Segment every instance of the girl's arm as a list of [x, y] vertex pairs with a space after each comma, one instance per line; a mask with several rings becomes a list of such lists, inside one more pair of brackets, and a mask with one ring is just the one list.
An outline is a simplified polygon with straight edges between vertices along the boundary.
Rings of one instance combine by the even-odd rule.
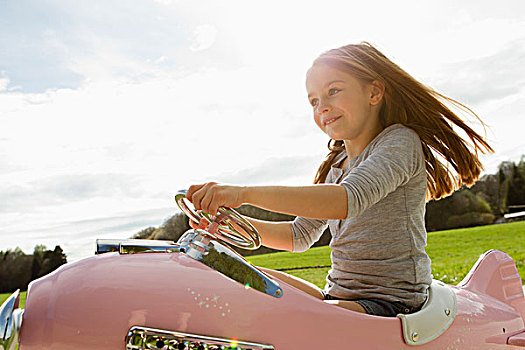
[[231, 207], [235, 208], [243, 204], [249, 204], [268, 210], [301, 217], [316, 219], [344, 219], [347, 215], [347, 196], [345, 188], [339, 185], [331, 184], [322, 184], [307, 186], [248, 186], [244, 187], [218, 184], [212, 182], [200, 185], [192, 185], [188, 190], [186, 196], [193, 204], [197, 210], [203, 210], [211, 214], [216, 214], [220, 206]]
[[261, 237], [261, 244], [268, 247], [280, 250], [293, 251], [293, 238], [291, 226], [291, 222], [276, 222], [264, 221], [245, 217], [256, 229], [259, 233]]
[[[275, 222], [258, 220], [244, 216], [242, 216], [254, 226], [261, 236], [261, 244], [268, 247], [281, 250], [293, 251], [293, 236], [291, 226], [291, 222]], [[198, 225], [190, 219], [189, 223], [192, 228], [196, 228], [205, 229], [208, 224], [207, 220], [203, 219]]]

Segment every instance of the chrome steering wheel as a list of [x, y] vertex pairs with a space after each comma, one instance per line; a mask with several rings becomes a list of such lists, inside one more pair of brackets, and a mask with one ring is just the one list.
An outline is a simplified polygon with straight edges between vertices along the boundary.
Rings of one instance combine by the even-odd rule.
[[[180, 209], [194, 222], [198, 224], [203, 217], [208, 221], [209, 225], [205, 231], [218, 239], [238, 247], [249, 250], [255, 250], [261, 246], [261, 241], [259, 233], [249, 222], [233, 209], [225, 207], [219, 207], [218, 214], [216, 217], [202, 211], [196, 211], [192, 203], [186, 197], [186, 190], [180, 190], [175, 196], [175, 200]], [[234, 224], [239, 228], [237, 229]]]

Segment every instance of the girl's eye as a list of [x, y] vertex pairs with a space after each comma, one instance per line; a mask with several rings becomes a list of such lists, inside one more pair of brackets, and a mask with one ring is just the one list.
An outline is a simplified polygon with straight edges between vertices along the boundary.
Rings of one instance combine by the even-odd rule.
[[318, 105], [318, 99], [312, 99], [310, 102], [310, 104], [314, 107]]
[[340, 90], [336, 88], [332, 88], [330, 89], [329, 90], [329, 95], [331, 96], [337, 94]]

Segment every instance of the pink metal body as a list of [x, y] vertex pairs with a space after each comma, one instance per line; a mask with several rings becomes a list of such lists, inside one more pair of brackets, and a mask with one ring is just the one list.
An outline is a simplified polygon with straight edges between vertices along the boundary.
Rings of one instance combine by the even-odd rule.
[[[328, 304], [280, 281], [284, 293], [280, 299], [246, 287], [181, 253], [157, 253], [126, 255], [107, 253], [65, 265], [52, 274], [33, 282], [29, 290], [21, 332], [20, 350], [125, 349], [124, 338], [132, 325], [269, 344], [280, 350], [317, 349], [414, 349], [403, 341], [401, 320], [356, 313]], [[456, 294], [458, 307], [455, 320], [446, 332], [431, 342], [416, 347], [422, 349], [522, 349], [524, 329], [525, 301], [514, 262], [503, 252], [491, 251], [474, 268], [460, 285], [451, 287]]]

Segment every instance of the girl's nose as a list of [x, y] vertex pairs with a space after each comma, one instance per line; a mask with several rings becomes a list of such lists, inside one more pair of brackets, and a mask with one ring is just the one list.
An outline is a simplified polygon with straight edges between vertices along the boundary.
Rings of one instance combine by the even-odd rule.
[[317, 109], [318, 113], [325, 113], [330, 111], [331, 109], [331, 105], [325, 102], [319, 102], [318, 108]]

